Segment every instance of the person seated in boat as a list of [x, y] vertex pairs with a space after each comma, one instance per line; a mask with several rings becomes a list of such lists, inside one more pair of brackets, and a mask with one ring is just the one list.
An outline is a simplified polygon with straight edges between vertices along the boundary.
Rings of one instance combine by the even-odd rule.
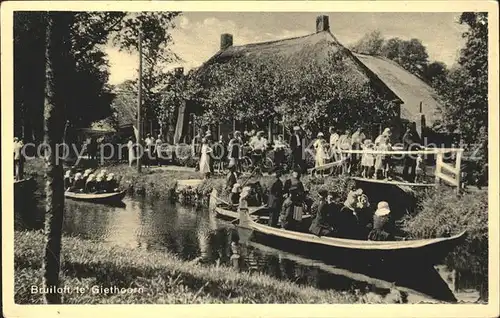
[[368, 236], [368, 240], [375, 241], [387, 241], [394, 240], [394, 227], [393, 222], [391, 217], [391, 213], [388, 202], [382, 201], [377, 204], [377, 209], [373, 217], [373, 229], [369, 232]]
[[276, 168], [274, 172], [275, 174], [275, 178], [270, 188], [267, 204], [268, 204], [269, 214], [269, 220], [268, 225], [273, 227], [277, 227], [280, 213], [280, 210], [282, 206], [283, 200], [283, 183], [280, 178], [282, 174], [280, 169]]
[[91, 169], [86, 169], [83, 173], [82, 179], [86, 182], [88, 177], [89, 177], [89, 175], [93, 173], [93, 170]]
[[364, 208], [362, 201], [357, 198], [362, 194], [362, 190], [359, 189], [354, 191], [350, 191], [344, 205], [339, 212], [337, 217], [335, 226], [336, 230], [335, 236], [338, 237], [350, 239], [366, 239], [363, 235], [363, 231], [362, 226], [358, 214], [362, 208]]
[[111, 174], [108, 174], [105, 183], [105, 191], [109, 193], [116, 192], [118, 191], [118, 183], [113, 173], [109, 173]]
[[67, 190], [72, 187], [73, 183], [73, 176], [71, 170], [67, 170], [64, 177], [64, 186], [65, 190]]
[[304, 207], [303, 192], [297, 185], [294, 185], [289, 188], [289, 197], [285, 200], [283, 204], [281, 213], [280, 218], [281, 227], [288, 230], [299, 230], [301, 224], [304, 211]]
[[96, 182], [95, 189], [96, 187], [96, 192], [99, 193], [105, 192], [106, 188], [105, 179], [102, 174], [98, 174], [96, 177], [95, 182]]
[[248, 213], [248, 199], [252, 192], [252, 188], [248, 186], [244, 186], [242, 190], [240, 196], [238, 208], [239, 211], [243, 211]]
[[87, 179], [86, 183], [85, 184], [85, 192], [88, 193], [95, 193], [96, 191], [96, 179], [94, 174], [90, 174]]
[[247, 200], [249, 205], [252, 206], [261, 206], [264, 201], [264, 195], [262, 186], [258, 180], [257, 182], [251, 183], [248, 184], [252, 191]]
[[226, 177], [226, 191], [229, 192], [233, 189], [233, 187], [237, 182], [238, 175], [236, 171], [236, 165], [233, 163], [231, 163], [228, 168], [230, 170], [229, 171]]
[[82, 173], [77, 173], [75, 174], [75, 178], [73, 184], [73, 185], [70, 189], [71, 192], [81, 192], [84, 190], [85, 184], [85, 183], [82, 177]]
[[284, 189], [284, 193], [288, 195], [290, 195], [290, 187], [295, 186], [302, 196], [305, 192], [304, 186], [300, 179], [301, 175], [301, 169], [299, 168], [295, 168], [292, 173], [292, 177], [285, 182]]
[[317, 211], [316, 215], [309, 228], [309, 232], [318, 236], [327, 236], [331, 235], [334, 231], [333, 226], [329, 223], [331, 211], [331, 207], [327, 201], [329, 194], [327, 190], [322, 189], [318, 193], [320, 200]]
[[366, 194], [362, 193], [357, 197], [357, 214], [359, 222], [360, 228], [359, 227], [360, 232], [360, 236], [365, 237], [372, 230], [373, 226], [373, 211], [370, 205], [369, 200]]
[[241, 188], [239, 183], [235, 183], [232, 188], [231, 190], [230, 197], [230, 203], [235, 206], [237, 206], [239, 202], [240, 198], [240, 192]]

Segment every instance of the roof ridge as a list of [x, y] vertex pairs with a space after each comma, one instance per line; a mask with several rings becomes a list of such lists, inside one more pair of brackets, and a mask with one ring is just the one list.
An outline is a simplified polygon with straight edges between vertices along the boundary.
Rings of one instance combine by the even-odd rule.
[[[243, 47], [247, 47], [263, 45], [272, 44], [286, 41], [299, 39], [315, 35], [321, 33], [329, 33], [333, 38], [333, 35], [328, 31], [319, 31], [321, 32], [316, 32], [300, 36], [295, 36], [295, 37], [266, 41], [260, 42], [250, 43], [239, 45], [234, 45], [227, 48], [227, 49]], [[334, 38], [336, 41], [335, 37]]]

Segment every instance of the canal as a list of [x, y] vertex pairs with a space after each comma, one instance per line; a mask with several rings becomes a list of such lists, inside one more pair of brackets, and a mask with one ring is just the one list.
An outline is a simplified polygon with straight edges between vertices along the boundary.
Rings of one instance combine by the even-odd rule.
[[[239, 231], [231, 222], [219, 220], [205, 208], [187, 207], [165, 201], [126, 197], [122, 206], [112, 206], [75, 202], [67, 199], [63, 227], [64, 235], [135, 249], [166, 251], [173, 253], [186, 260], [207, 264], [217, 264], [233, 267], [231, 241]], [[469, 271], [465, 272], [443, 265], [428, 269], [408, 269], [404, 268], [376, 269], [364, 269], [340, 268], [320, 258], [312, 258], [251, 240], [240, 243], [241, 256], [238, 265], [239, 270], [265, 273], [276, 278], [321, 289], [331, 289], [351, 293], [362, 293], [376, 300], [388, 294], [395, 284], [402, 291], [409, 302], [440, 300], [448, 301], [473, 302], [487, 294], [485, 279]], [[15, 226], [17, 230], [41, 229], [43, 222], [43, 204], [33, 214], [33, 209], [23, 209], [16, 213]]]

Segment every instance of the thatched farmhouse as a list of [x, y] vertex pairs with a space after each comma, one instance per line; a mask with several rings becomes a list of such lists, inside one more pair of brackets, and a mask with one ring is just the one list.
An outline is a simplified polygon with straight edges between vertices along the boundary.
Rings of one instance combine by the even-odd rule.
[[[221, 34], [220, 50], [200, 67], [196, 72], [203, 73], [213, 65], [226, 63], [233, 60], [247, 61], [260, 60], [273, 60], [279, 57], [287, 64], [292, 65], [309, 59], [313, 59], [320, 62], [331, 57], [331, 52], [342, 54], [350, 77], [361, 83], [368, 83], [387, 101], [394, 104], [397, 110], [393, 118], [388, 118], [382, 122], [376, 130], [386, 125], [392, 126], [396, 131], [400, 131], [405, 123], [409, 121], [417, 122], [417, 126], [420, 130], [422, 124], [430, 125], [439, 118], [439, 112], [440, 104], [433, 89], [418, 77], [410, 73], [394, 62], [381, 57], [355, 54], [342, 45], [330, 31], [328, 16], [322, 15], [316, 18], [316, 32], [309, 35], [270, 42], [256, 43], [237, 46], [233, 45], [233, 36], [229, 34]], [[188, 103], [178, 111], [177, 136], [178, 141], [183, 137], [191, 137], [194, 131], [192, 113], [199, 113], [198, 105]], [[245, 122], [233, 123], [228, 117], [228, 123], [221, 123], [216, 127], [212, 127], [214, 134], [230, 132], [235, 128], [245, 129]], [[269, 133], [287, 131], [275, 123], [269, 123]]]

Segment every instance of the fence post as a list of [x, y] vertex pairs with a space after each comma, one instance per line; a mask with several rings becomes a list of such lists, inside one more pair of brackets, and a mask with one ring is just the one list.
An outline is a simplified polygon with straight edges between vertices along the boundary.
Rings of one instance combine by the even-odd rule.
[[437, 154], [436, 161], [435, 178], [435, 183], [436, 185], [440, 184], [440, 179], [439, 175], [441, 172], [442, 160], [442, 156], [443, 156], [442, 152], [438, 152]]
[[461, 162], [463, 151], [462, 149], [461, 149], [457, 151], [456, 157], [455, 168], [457, 172], [456, 178], [457, 186], [457, 194], [460, 194], [461, 184]]

